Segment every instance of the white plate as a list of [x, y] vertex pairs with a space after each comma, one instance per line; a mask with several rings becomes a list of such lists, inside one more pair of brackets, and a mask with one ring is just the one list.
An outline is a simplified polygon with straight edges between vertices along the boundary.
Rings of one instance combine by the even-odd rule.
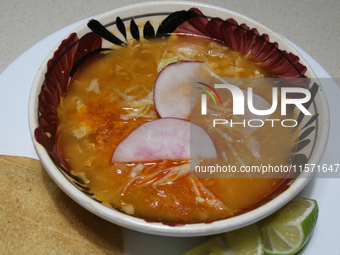
[[[37, 70], [50, 50], [66, 35], [75, 28], [88, 19], [73, 24], [60, 30], [46, 38], [28, 50], [12, 63], [0, 76], [0, 154], [32, 157], [38, 159], [32, 144], [29, 132], [27, 107], [30, 88]], [[320, 212], [318, 222], [314, 233], [309, 243], [300, 254], [317, 254], [340, 255], [340, 219], [339, 215], [340, 209], [338, 194], [340, 194], [340, 179], [332, 178], [316, 178], [311, 181], [299, 195], [315, 199], [319, 202]], [[186, 238], [164, 237], [148, 235], [124, 229], [124, 240], [125, 254], [172, 255], [181, 254], [202, 241], [207, 237]], [[323, 68], [303, 50], [296, 46], [297, 50], [301, 53], [320, 78], [329, 78], [324, 88], [329, 104], [331, 119], [331, 125], [328, 145], [321, 164], [340, 164], [340, 137], [335, 133], [340, 124], [340, 116], [339, 112], [340, 106], [340, 89]]]

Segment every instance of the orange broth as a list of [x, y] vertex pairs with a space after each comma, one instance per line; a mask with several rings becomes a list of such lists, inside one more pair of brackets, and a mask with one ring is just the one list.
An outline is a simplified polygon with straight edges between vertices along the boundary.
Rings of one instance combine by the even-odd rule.
[[[127, 213], [149, 220], [178, 223], [208, 222], [233, 216], [241, 213], [266, 197], [282, 182], [277, 178], [191, 178], [188, 172], [182, 175], [173, 174], [174, 168], [178, 172], [188, 168], [189, 160], [160, 160], [152, 162], [111, 163], [111, 158], [116, 146], [128, 136], [131, 132], [144, 123], [159, 118], [153, 103], [152, 91], [159, 72], [166, 64], [187, 59], [205, 61], [212, 71], [221, 77], [272, 77], [259, 63], [214, 41], [198, 37], [173, 35], [168, 38], [163, 38], [151, 40], [131, 41], [128, 46], [118, 48], [103, 55], [90, 65], [85, 66], [71, 79], [66, 96], [62, 100], [59, 106], [58, 144], [73, 174], [83, 179], [98, 199]], [[248, 165], [258, 165], [262, 163], [270, 163], [274, 165], [288, 165], [296, 135], [296, 130], [278, 125], [273, 128], [264, 126], [249, 136], [259, 142], [261, 158], [255, 157], [249, 150], [246, 143], [238, 131], [220, 127], [226, 133], [232, 138], [232, 142], [225, 140], [217, 132], [211, 135], [217, 149], [220, 164], [241, 165], [238, 156]], [[270, 86], [257, 89], [256, 93], [267, 97]], [[199, 124], [204, 128], [208, 128], [203, 120]], [[271, 118], [282, 118], [275, 112]]]

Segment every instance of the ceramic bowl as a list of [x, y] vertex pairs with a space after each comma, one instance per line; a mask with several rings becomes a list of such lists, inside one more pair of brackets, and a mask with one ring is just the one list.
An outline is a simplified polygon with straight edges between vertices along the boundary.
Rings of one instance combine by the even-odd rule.
[[[37, 153], [45, 169], [60, 188], [75, 201], [91, 212], [117, 225], [138, 231], [153, 234], [169, 236], [204, 236], [233, 230], [254, 223], [276, 211], [298, 194], [314, 175], [305, 171], [294, 179], [287, 180], [282, 188], [252, 210], [231, 218], [205, 223], [171, 225], [160, 222], [152, 222], [128, 215], [103, 204], [74, 176], [62, 166], [63, 161], [54, 145], [54, 141], [57, 124], [57, 109], [60, 99], [66, 92], [68, 80], [76, 68], [76, 62], [85, 55], [84, 47], [96, 54], [106, 48], [125, 40], [120, 30], [122, 22], [127, 27], [132, 28], [125, 34], [129, 38], [162, 36], [163, 33], [171, 33], [180, 27], [182, 32], [188, 32], [189, 27], [181, 26], [182, 22], [189, 20], [200, 12], [205, 15], [204, 19], [210, 22], [196, 25], [196, 32], [221, 41], [229, 46], [245, 52], [249, 52], [265, 63], [277, 76], [293, 78], [302, 77], [317, 78], [312, 69], [296, 49], [281, 36], [255, 21], [232, 11], [222, 8], [201, 3], [160, 1], [137, 4], [113, 10], [98, 16], [94, 18], [115, 35], [107, 40], [89, 34], [90, 30], [86, 23], [75, 29], [53, 48], [42, 64], [37, 74], [32, 87], [29, 102], [29, 122], [33, 143]], [[316, 82], [308, 85], [314, 97], [308, 109], [312, 114], [312, 118], [300, 118], [299, 124], [303, 131], [298, 140], [298, 148], [295, 159], [295, 164], [314, 163], [319, 163], [326, 146], [329, 129], [329, 113], [326, 98], [321, 86]], [[224, 21], [225, 29], [231, 36], [225, 37], [222, 32], [213, 29], [220, 20]], [[132, 20], [139, 26], [133, 28]], [[250, 44], [244, 43], [248, 41], [253, 40]]]

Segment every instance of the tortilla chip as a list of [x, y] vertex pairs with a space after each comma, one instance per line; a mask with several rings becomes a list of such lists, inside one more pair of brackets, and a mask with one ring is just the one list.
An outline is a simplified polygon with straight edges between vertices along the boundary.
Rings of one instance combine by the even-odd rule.
[[89, 212], [76, 203], [65, 194], [52, 180], [43, 168], [38, 160], [23, 157], [7, 156], [0, 155], [0, 254], [73, 254], [123, 254], [123, 241], [120, 227], [108, 222]]

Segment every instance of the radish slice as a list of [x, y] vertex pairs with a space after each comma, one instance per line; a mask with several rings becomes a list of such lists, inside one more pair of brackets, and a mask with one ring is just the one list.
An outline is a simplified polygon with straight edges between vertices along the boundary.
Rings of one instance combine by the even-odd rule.
[[195, 88], [196, 86], [191, 89], [190, 86], [190, 78], [203, 78], [212, 77], [209, 73], [209, 69], [204, 62], [194, 61], [183, 61], [170, 64], [162, 69], [156, 80], [154, 88], [154, 103], [158, 114], [162, 117], [171, 117], [188, 119], [192, 108], [193, 108], [201, 95], [201, 91]]
[[207, 158], [216, 158], [217, 156], [216, 150], [213, 142], [211, 138], [205, 130], [199, 126], [186, 120], [174, 118], [163, 118], [148, 122], [140, 126], [136, 129], [116, 147], [112, 157], [112, 162], [135, 162], [152, 161], [162, 159], [174, 159]]

